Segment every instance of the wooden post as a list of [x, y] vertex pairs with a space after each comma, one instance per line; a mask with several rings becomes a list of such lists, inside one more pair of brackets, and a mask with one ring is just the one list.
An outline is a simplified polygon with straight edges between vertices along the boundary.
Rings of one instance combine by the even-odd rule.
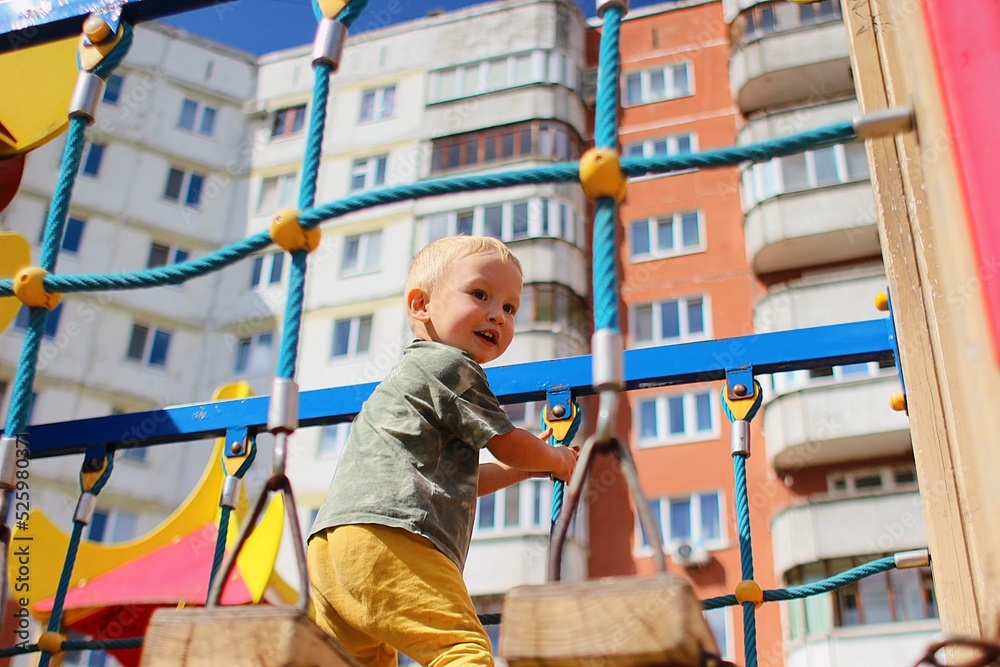
[[[933, 0], [842, 0], [859, 100], [863, 112], [911, 105], [916, 111], [917, 131], [867, 142], [884, 260], [891, 293], [916, 461], [940, 615], [945, 633], [995, 637], [1000, 633], [1000, 519], [1000, 445], [1000, 411], [988, 403], [1000, 390], [995, 344], [984, 305], [983, 280], [998, 272], [997, 248], [977, 248], [970, 233], [969, 209], [956, 165], [954, 134], [940, 91], [934, 46], [927, 34], [924, 10]], [[951, 3], [956, 11], [980, 11], [985, 22], [997, 20], [982, 2]], [[993, 263], [984, 267], [980, 256]]]

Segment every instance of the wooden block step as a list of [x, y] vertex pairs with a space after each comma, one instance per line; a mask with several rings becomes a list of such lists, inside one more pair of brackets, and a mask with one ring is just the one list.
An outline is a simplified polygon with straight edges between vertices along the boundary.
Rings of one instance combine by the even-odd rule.
[[637, 667], [651, 665], [674, 667], [703, 667], [714, 663], [705, 656], [718, 656], [719, 650], [702, 612], [702, 607], [684, 578], [663, 574], [638, 577], [617, 577], [581, 582], [517, 587], [508, 592], [504, 600], [500, 638], [500, 653], [512, 667]]
[[357, 667], [355, 663], [338, 643], [319, 628], [304, 611], [297, 608], [257, 605], [217, 607], [213, 608], [161, 609], [155, 612], [146, 633], [140, 667]]

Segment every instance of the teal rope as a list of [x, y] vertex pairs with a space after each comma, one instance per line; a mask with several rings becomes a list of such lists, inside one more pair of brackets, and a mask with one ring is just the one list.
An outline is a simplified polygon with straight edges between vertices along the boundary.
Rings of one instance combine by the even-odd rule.
[[[746, 470], [746, 457], [739, 455], [733, 455], [737, 510], [739, 541], [741, 560], [741, 572], [743, 580], [754, 580], [754, 574]], [[745, 661], [746, 667], [757, 667], [757, 654], [755, 624], [755, 614], [756, 608], [753, 602], [743, 603], [744, 639]]]
[[[802, 585], [779, 589], [763, 590], [763, 597], [765, 602], [785, 601], [803, 598], [834, 591], [873, 575], [895, 569], [896, 565], [893, 557], [889, 556], [850, 569], [822, 580]], [[708, 610], [730, 606], [734, 606], [738, 603], [735, 595], [730, 594], [707, 599], [702, 602], [704, 609]]]
[[[142, 648], [144, 637], [135, 638], [95, 640], [66, 640], [62, 642], [61, 647], [64, 652], [90, 650], [120, 650]], [[28, 654], [41, 651], [36, 643], [16, 646], [0, 648], [0, 658], [5, 658]]]
[[[575, 161], [537, 168], [430, 180], [362, 193], [300, 212], [300, 223], [308, 229], [328, 220], [370, 207], [458, 192], [482, 190], [531, 184], [579, 182], [579, 165]], [[772, 157], [797, 153], [809, 148], [840, 143], [856, 138], [853, 128], [848, 122], [753, 145], [666, 157], [622, 159], [622, 170], [629, 176], [659, 174], [695, 168], [716, 168], [766, 160]], [[202, 258], [170, 266], [129, 273], [47, 276], [44, 282], [47, 291], [65, 293], [107, 290], [125, 290], [181, 283], [231, 264], [270, 245], [270, 239], [265, 231]], [[2, 279], [0, 283], [0, 297], [13, 295], [12, 279]]]
[[314, 68], [314, 85], [307, 138], [307, 143], [303, 163], [303, 172], [300, 185], [298, 206], [300, 210], [314, 207], [319, 167], [321, 157], [322, 145], [327, 114], [327, 102], [329, 95], [332, 66], [328, 63], [322, 62], [316, 64]]
[[218, 530], [209, 581], [209, 590], [214, 581], [224, 558], [229, 525], [232, 508], [226, 506], [222, 506]]
[[292, 252], [292, 267], [290, 273], [290, 282], [287, 296], [284, 320], [285, 325], [281, 343], [281, 350], [276, 374], [277, 378], [294, 379], [296, 370], [296, 363], [303, 308], [307, 258], [308, 254], [305, 250]]
[[[65, 597], [68, 591], [84, 528], [87, 524], [74, 518], [74, 524], [56, 593], [53, 600], [53, 605], [47, 626], [47, 630], [51, 632], [58, 632], [61, 626]], [[81, 493], [88, 493], [97, 496], [106, 484], [112, 472], [114, 459], [113, 455], [108, 454], [104, 456], [105, 464], [105, 469], [89, 491], [84, 490], [81, 472]], [[43, 650], [39, 663], [39, 667], [48, 667], [52, 654]]]

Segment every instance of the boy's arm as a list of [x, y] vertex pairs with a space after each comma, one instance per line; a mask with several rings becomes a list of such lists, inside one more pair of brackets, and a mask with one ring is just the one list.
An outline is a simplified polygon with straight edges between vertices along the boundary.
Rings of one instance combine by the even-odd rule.
[[[478, 495], [482, 496], [491, 494], [497, 491], [535, 476], [536, 474], [513, 468], [504, 464], [495, 462], [481, 463], [479, 467]], [[543, 477], [546, 473], [537, 473]]]
[[546, 473], [567, 482], [573, 474], [578, 454], [576, 450], [562, 446], [554, 447], [547, 444], [542, 438], [547, 438], [551, 431], [546, 431], [540, 438], [523, 429], [516, 428], [506, 434], [494, 436], [485, 446], [498, 461], [507, 467], [531, 473]]

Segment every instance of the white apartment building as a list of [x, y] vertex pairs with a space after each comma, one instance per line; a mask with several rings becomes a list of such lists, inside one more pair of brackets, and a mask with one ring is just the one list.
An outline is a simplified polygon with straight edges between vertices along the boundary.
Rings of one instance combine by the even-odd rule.
[[[927, 546], [906, 417], [888, 409], [889, 394], [899, 386], [892, 364], [869, 363], [776, 374], [765, 384], [764, 427], [769, 464], [791, 492], [792, 502], [773, 508], [772, 531], [776, 575], [788, 586], [814, 581], [893, 552]], [[743, 170], [743, 190], [747, 256], [767, 291], [755, 306], [755, 330], [763, 332], [877, 318], [872, 297], [885, 287], [867, 157], [862, 143], [853, 143], [772, 160]], [[739, 133], [739, 143], [752, 143], [851, 119], [858, 114], [840, 2], [829, 0], [808, 4], [756, 0], [722, 0], [733, 44], [730, 71], [733, 96], [746, 120]], [[924, 568], [880, 574], [830, 594], [784, 604], [786, 663], [789, 667], [809, 665], [911, 665], [939, 627], [930, 571]]]

